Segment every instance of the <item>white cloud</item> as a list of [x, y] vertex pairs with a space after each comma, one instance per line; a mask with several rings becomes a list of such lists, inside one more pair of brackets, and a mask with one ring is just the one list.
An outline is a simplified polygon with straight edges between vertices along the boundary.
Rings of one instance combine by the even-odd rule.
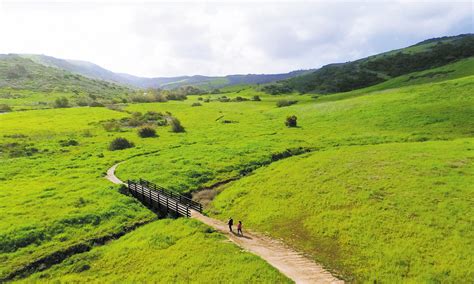
[[271, 73], [318, 67], [328, 63], [352, 60], [375, 53], [405, 46], [427, 38], [474, 31], [472, 2], [408, 1], [377, 1], [344, 2], [340, 1], [284, 2], [271, 3], [267, 1], [256, 3], [245, 1], [238, 4], [217, 2], [197, 3], [143, 2], [139, 3], [106, 1], [101, 3], [88, 2], [78, 3], [19, 3], [1, 1], [0, 6], [0, 53], [40, 53], [58, 57], [87, 60], [96, 63], [114, 71], [146, 76], [170, 76], [188, 74], [219, 75], [241, 73]]

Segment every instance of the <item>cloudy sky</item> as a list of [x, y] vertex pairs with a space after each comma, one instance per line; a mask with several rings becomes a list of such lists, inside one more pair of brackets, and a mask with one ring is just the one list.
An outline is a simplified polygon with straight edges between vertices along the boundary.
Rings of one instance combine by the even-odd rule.
[[472, 1], [312, 1], [272, 2], [268, 1], [204, 2], [127, 1], [47, 2], [12, 2], [0, 0], [0, 53], [37, 53], [63, 58], [91, 61], [115, 72], [124, 72], [140, 76], [219, 75], [242, 73], [275, 73], [319, 67], [325, 64], [352, 60], [369, 55], [406, 46], [428, 38], [474, 32], [474, 9]]

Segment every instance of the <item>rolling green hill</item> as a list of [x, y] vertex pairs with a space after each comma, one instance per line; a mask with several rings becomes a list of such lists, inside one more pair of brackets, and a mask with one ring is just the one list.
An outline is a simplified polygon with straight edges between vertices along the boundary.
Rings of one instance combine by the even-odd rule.
[[369, 86], [378, 84], [391, 78], [410, 73], [434, 68], [451, 63], [457, 60], [474, 56], [474, 35], [469, 34], [452, 37], [447, 37], [427, 40], [406, 48], [388, 52], [347, 63], [331, 64], [323, 67], [311, 73], [286, 80], [279, 83], [279, 85], [271, 85], [266, 87], [267, 91], [275, 93], [295, 90], [300, 92], [329, 93], [344, 92]]
[[112, 83], [99, 80], [95, 80], [57, 68], [50, 67], [34, 62], [33, 60], [16, 55], [0, 55], [0, 88], [5, 89], [11, 89], [26, 90], [44, 92], [79, 92], [91, 94], [99, 96], [114, 96], [118, 94], [122, 94], [130, 91], [128, 88]]
[[242, 84], [261, 84], [268, 83], [293, 77], [310, 72], [310, 70], [299, 70], [286, 73], [276, 74], [247, 74], [220, 76], [205, 76], [201, 75], [169, 77], [142, 77], [121, 73], [115, 73], [93, 63], [85, 61], [62, 59], [44, 55], [32, 54], [20, 54], [19, 56], [23, 58], [30, 59], [39, 64], [50, 67], [56, 68], [93, 79], [106, 81], [137, 88], [145, 89], [150, 88], [173, 89], [186, 86], [195, 86], [205, 90], [209, 90]]

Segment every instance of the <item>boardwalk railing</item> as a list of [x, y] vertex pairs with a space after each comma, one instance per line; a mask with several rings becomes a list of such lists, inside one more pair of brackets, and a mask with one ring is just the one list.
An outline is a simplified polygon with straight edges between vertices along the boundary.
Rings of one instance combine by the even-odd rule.
[[136, 198], [154, 209], [169, 212], [173, 212], [180, 216], [191, 217], [191, 209], [202, 212], [202, 205], [199, 203], [183, 195], [173, 192], [153, 183], [142, 179], [138, 180], [139, 181], [128, 180], [127, 183], [130, 193]]
[[172, 191], [162, 187], [158, 185], [143, 179], [140, 179], [138, 182], [144, 186], [159, 192], [164, 195], [168, 196], [168, 197], [177, 201], [182, 204], [187, 205], [192, 209], [202, 213], [202, 204], [191, 199], [181, 194]]

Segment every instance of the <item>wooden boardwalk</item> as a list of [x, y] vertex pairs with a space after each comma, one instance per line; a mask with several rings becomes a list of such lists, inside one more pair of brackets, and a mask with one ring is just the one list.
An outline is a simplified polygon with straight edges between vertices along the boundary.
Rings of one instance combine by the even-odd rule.
[[138, 181], [128, 180], [126, 184], [131, 195], [133, 196], [152, 209], [167, 213], [173, 213], [177, 216], [191, 217], [191, 210], [193, 210], [202, 213], [202, 204], [199, 203], [181, 194], [173, 192], [153, 183], [140, 178]]

